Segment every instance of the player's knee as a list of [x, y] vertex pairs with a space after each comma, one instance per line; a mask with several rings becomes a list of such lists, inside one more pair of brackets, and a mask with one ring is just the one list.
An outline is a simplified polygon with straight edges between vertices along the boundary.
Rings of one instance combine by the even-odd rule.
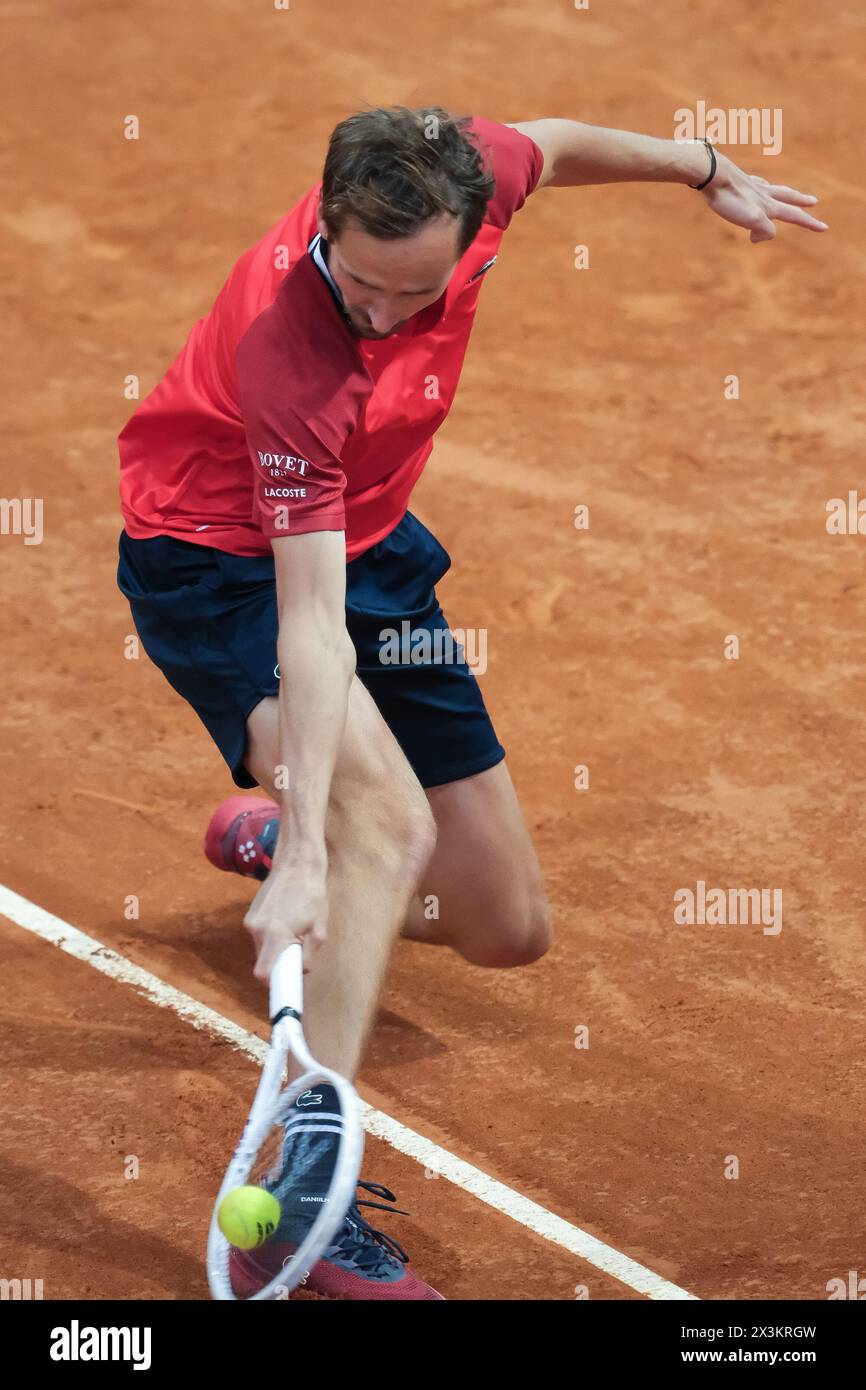
[[367, 841], [383, 871], [416, 881], [428, 863], [436, 843], [436, 826], [426, 794], [396, 744], [388, 740], [373, 740], [349, 769], [343, 764], [332, 782], [331, 795], [331, 814], [332, 830], [337, 838], [344, 835]]
[[542, 891], [528, 896], [522, 903], [503, 905], [485, 921], [483, 934], [472, 933], [461, 944], [462, 953], [473, 963], [491, 968], [515, 968], [532, 964], [542, 958], [550, 948], [552, 941], [551, 909]]
[[530, 965], [541, 959], [549, 951], [552, 941], [550, 913], [544, 898], [516, 921], [509, 923], [510, 929], [505, 932], [499, 945], [497, 964], [499, 968], [512, 968]]
[[406, 868], [411, 877], [417, 880], [426, 868], [435, 848], [437, 833], [436, 824], [426, 794], [418, 783], [416, 787], [403, 788], [395, 800], [391, 822], [392, 833], [396, 838], [396, 843], [402, 851]]
[[370, 842], [377, 861], [384, 872], [390, 872], [395, 879], [414, 888], [427, 867], [436, 844], [436, 825], [423, 791], [419, 785], [417, 793], [411, 788], [397, 786], [391, 789], [384, 804], [380, 803], [373, 818], [376, 828]]

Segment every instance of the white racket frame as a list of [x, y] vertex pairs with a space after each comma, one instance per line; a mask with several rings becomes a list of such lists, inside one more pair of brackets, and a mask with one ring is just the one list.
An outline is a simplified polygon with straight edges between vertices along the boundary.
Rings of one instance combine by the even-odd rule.
[[[251, 1301], [284, 1298], [297, 1287], [331, 1243], [353, 1200], [360, 1172], [364, 1143], [360, 1101], [354, 1088], [343, 1076], [320, 1066], [308, 1051], [302, 1028], [303, 984], [303, 951], [300, 943], [292, 943], [280, 955], [270, 975], [270, 1015], [273, 1025], [269, 1049], [245, 1129], [229, 1165], [213, 1207], [207, 1249], [207, 1274], [212, 1297], [220, 1301]], [[248, 1299], [238, 1299], [233, 1291], [229, 1275], [230, 1244], [218, 1226], [218, 1209], [227, 1193], [246, 1184], [261, 1146], [273, 1124], [284, 1122], [298, 1095], [322, 1082], [332, 1085], [338, 1096], [342, 1118], [342, 1135], [327, 1202], [322, 1203], [307, 1235], [276, 1276]], [[289, 1055], [301, 1066], [303, 1074], [283, 1089], [282, 1083]]]

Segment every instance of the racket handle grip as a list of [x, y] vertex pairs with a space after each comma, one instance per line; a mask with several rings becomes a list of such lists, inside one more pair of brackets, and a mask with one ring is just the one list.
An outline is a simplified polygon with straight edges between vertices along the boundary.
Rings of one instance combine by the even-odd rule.
[[272, 969], [269, 982], [269, 1011], [272, 1022], [283, 1010], [290, 1009], [300, 1018], [303, 1005], [303, 948], [300, 942], [294, 942], [283, 950]]

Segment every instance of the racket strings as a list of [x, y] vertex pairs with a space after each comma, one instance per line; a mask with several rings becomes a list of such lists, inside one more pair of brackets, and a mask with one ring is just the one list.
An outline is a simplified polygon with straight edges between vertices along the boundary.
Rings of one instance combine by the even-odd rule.
[[331, 1200], [341, 1148], [346, 1134], [346, 1121], [337, 1091], [328, 1084], [319, 1083], [298, 1094], [294, 1092], [282, 1100], [274, 1112], [267, 1137], [258, 1150], [250, 1180], [272, 1193], [280, 1203], [281, 1217], [273, 1239], [297, 1245], [305, 1237], [325, 1204]]

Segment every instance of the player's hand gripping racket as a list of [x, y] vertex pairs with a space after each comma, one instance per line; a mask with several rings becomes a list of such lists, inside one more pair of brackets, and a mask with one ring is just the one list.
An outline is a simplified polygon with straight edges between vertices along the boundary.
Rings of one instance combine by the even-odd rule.
[[[212, 1295], [217, 1300], [286, 1298], [328, 1249], [354, 1198], [364, 1148], [360, 1103], [354, 1088], [341, 1076], [320, 1066], [308, 1051], [302, 1030], [303, 958], [301, 943], [292, 943], [279, 957], [270, 975], [271, 1042], [247, 1124], [221, 1186], [211, 1218], [207, 1257], [208, 1278]], [[282, 1086], [290, 1054], [304, 1072], [297, 1080]], [[234, 1233], [235, 1249], [220, 1227], [221, 1206], [224, 1226]], [[279, 1219], [269, 1223], [261, 1218], [270, 1212]], [[236, 1208], [234, 1226], [225, 1213]]]

